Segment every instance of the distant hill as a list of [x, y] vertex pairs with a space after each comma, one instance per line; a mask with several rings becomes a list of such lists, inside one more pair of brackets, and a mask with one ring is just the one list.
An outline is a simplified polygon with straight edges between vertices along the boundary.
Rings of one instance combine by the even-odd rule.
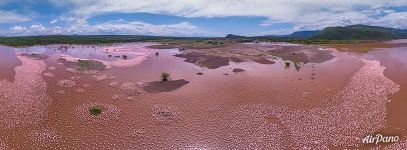
[[284, 39], [314, 39], [337, 40], [381, 40], [400, 39], [407, 38], [407, 29], [403, 29], [389, 28], [377, 26], [359, 25], [352, 25], [348, 26], [340, 27], [342, 26], [334, 27], [328, 27], [322, 30], [306, 31], [298, 31], [288, 35], [271, 35], [259, 36], [249, 37], [230, 34], [225, 37], [231, 39]]
[[232, 34], [228, 34], [225, 38], [230, 39], [240, 39], [249, 38], [249, 37], [237, 35]]
[[298, 31], [286, 36], [286, 37], [297, 38], [309, 38], [313, 37], [319, 33], [321, 31], [319, 30], [316, 30], [312, 31]]
[[311, 38], [314, 39], [318, 39], [339, 40], [383, 40], [396, 39], [407, 38], [407, 30], [405, 29], [401, 29], [389, 28], [376, 26], [358, 25], [349, 25], [351, 26], [339, 27], [327, 27]]

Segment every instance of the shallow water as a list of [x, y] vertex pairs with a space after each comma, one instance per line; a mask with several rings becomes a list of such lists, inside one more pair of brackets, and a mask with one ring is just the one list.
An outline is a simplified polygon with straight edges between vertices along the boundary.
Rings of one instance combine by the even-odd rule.
[[15, 52], [12, 48], [4, 46], [0, 46], [0, 81], [3, 80], [15, 81], [14, 80], [15, 73], [14, 68], [17, 66], [21, 65], [21, 61], [16, 57]]
[[405, 114], [407, 114], [407, 107], [403, 107], [407, 105], [407, 69], [407, 44], [406, 46], [407, 40], [397, 40], [390, 43], [402, 44], [402, 47], [386, 48], [378, 48], [375, 50], [364, 54], [350, 53], [358, 57], [363, 57], [370, 60], [378, 60], [382, 65], [386, 67], [384, 71], [384, 75], [393, 81], [400, 85], [400, 91], [390, 97], [390, 101], [387, 105], [388, 110], [388, 114], [387, 118], [389, 127], [381, 131], [382, 133], [396, 135], [407, 136], [407, 122], [405, 119]]
[[46, 46], [38, 46], [19, 48], [15, 48], [15, 52], [28, 53], [42, 54], [49, 55], [62, 54], [83, 59], [94, 59], [111, 61], [113, 60], [122, 59], [122, 55], [127, 55], [128, 59], [130, 59], [136, 57], [136, 55], [130, 54], [124, 52], [120, 52], [113, 54], [106, 52], [110, 49], [114, 51], [120, 47], [115, 47], [116, 45], [107, 46], [105, 45], [48, 45]]
[[[11, 72], [24, 69], [33, 72], [33, 76], [43, 77], [35, 81], [46, 86], [43, 92], [40, 87], [27, 87], [17, 82], [0, 82], [0, 91], [10, 91], [5, 84], [32, 90], [29, 94], [43, 94], [44, 104], [31, 108], [30, 103], [21, 103], [6, 95], [0, 95], [0, 113], [8, 113], [4, 106], [22, 107], [27, 106], [30, 110], [20, 114], [35, 112], [38, 120], [11, 124], [10, 120], [18, 122], [20, 118], [12, 114], [6, 115], [7, 119], [0, 120], [1, 125], [10, 127], [1, 129], [0, 144], [17, 149], [55, 149], [61, 147], [72, 149], [164, 149], [276, 149], [293, 148], [291, 149], [329, 147], [333, 148], [356, 147], [366, 148], [372, 145], [361, 145], [361, 135], [378, 132], [405, 136], [407, 127], [402, 115], [405, 111], [405, 100], [406, 78], [401, 75], [407, 72], [404, 48], [379, 50], [364, 54], [349, 54], [332, 50], [335, 58], [326, 62], [301, 64], [298, 70], [292, 65], [287, 67], [282, 59], [275, 59], [276, 64], [260, 64], [252, 61], [235, 63], [215, 69], [203, 68], [191, 63], [184, 62], [184, 58], [175, 57], [176, 49], [148, 49], [146, 43], [103, 45], [92, 46], [64, 45], [38, 46], [26, 48], [13, 48], [5, 47], [0, 50], [8, 60], [0, 63], [10, 68], [1, 71]], [[76, 59], [94, 59], [105, 63], [114, 62], [130, 64], [125, 66], [114, 66], [104, 70], [86, 71], [67, 68], [58, 62], [62, 53]], [[161, 72], [169, 72], [171, 80], [185, 79], [188, 83], [172, 91], [153, 93], [143, 90], [147, 83], [161, 81]], [[21, 64], [16, 56], [20, 52], [43, 54], [51, 56], [43, 61], [26, 57]], [[93, 106], [99, 106], [104, 109], [101, 116], [92, 116], [88, 111]], [[107, 56], [110, 55], [129, 55], [128, 60]], [[42, 68], [31, 66], [26, 62], [47, 64]], [[233, 73], [234, 68], [243, 68], [243, 72]], [[389, 93], [391, 102], [386, 96], [379, 93]], [[38, 74], [34, 70], [45, 70]], [[128, 61], [137, 61], [137, 63], [128, 63]], [[382, 66], [386, 67], [382, 75]], [[381, 82], [369, 82], [374, 79]], [[398, 90], [400, 84], [400, 92], [392, 93]], [[358, 92], [351, 91], [359, 88]], [[18, 70], [17, 65], [22, 65]]]

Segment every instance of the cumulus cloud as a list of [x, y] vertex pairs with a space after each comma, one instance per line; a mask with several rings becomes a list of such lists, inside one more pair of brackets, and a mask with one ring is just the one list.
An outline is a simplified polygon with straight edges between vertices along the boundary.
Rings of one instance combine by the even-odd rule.
[[201, 31], [195, 26], [188, 22], [182, 22], [175, 24], [171, 24], [155, 25], [146, 23], [139, 21], [132, 21], [132, 22], [121, 20], [116, 21], [110, 21], [98, 24], [79, 23], [70, 25], [70, 26], [62, 28], [58, 26], [56, 27], [46, 27], [40, 24], [34, 24], [29, 27], [19, 26], [15, 26], [9, 29], [9, 35], [36, 35], [59, 34], [89, 34], [87, 35], [96, 34], [112, 34], [133, 35], [138, 35], [136, 34], [145, 35], [170, 36], [168, 35], [177, 36], [193, 36], [206, 34]]
[[75, 8], [69, 14], [78, 17], [90, 17], [101, 14], [110, 13], [135, 13], [144, 12], [158, 14], [164, 14], [187, 17], [217, 17], [240, 16], [255, 16], [266, 17], [269, 19], [261, 25], [266, 25], [279, 22], [313, 23], [322, 20], [334, 21], [338, 20], [341, 24], [346, 16], [349, 21], [368, 18], [372, 20], [372, 15], [376, 15], [376, 10], [380, 10], [391, 7], [406, 6], [407, 0], [357, 0], [359, 1], [351, 0], [288, 0], [238, 0], [240, 1], [232, 0], [178, 0], [174, 1], [164, 0], [154, 0], [150, 1], [140, 0], [69, 0], [71, 1], [50, 0], [59, 5], [70, 4]]
[[1, 11], [0, 9], [0, 23], [14, 23], [30, 21], [32, 19], [28, 17], [23, 15], [18, 14], [14, 12], [6, 11]]
[[[407, 28], [406, 10], [396, 8], [407, 6], [407, 0], [47, 0], [57, 7], [69, 8], [70, 11], [62, 13], [62, 15], [49, 22], [51, 24], [60, 23], [65, 23], [69, 25], [63, 32], [69, 31], [86, 34], [91, 33], [111, 33], [115, 32], [119, 34], [154, 34], [152, 35], [165, 34], [188, 35], [190, 31], [196, 35], [198, 28], [189, 23], [183, 23], [168, 25], [153, 25], [138, 21], [128, 22], [108, 22], [96, 24], [91, 24], [87, 21], [96, 16], [105, 14], [124, 13], [145, 13], [160, 14], [193, 18], [201, 17], [206, 18], [239, 16], [260, 17], [267, 18], [258, 24], [262, 26], [270, 26], [277, 23], [288, 23], [293, 24], [294, 28], [289, 28], [282, 30], [280, 34], [288, 31], [309, 30], [321, 29], [328, 26], [341, 26], [353, 24], [360, 24], [377, 25], [389, 27]], [[21, 16], [15, 17], [9, 17], [22, 20], [30, 19]], [[185, 29], [185, 31], [175, 31], [175, 29]], [[0, 16], [14, 16], [12, 15], [2, 15], [0, 10]], [[275, 33], [275, 31], [265, 31], [265, 32]], [[0, 18], [0, 22], [5, 19]]]
[[135, 34], [158, 35], [176, 35], [189, 36], [199, 34], [201, 34], [197, 27], [188, 22], [183, 22], [175, 24], [169, 24], [155, 25], [146, 23], [139, 21], [134, 21], [130, 22], [121, 20], [117, 21], [111, 21], [103, 23], [91, 25], [87, 23], [81, 24], [76, 24], [70, 27], [67, 31], [72, 33], [85, 34]]
[[20, 26], [15, 26], [9, 29], [8, 35], [40, 35], [57, 34], [62, 34], [63, 32], [62, 28], [58, 26], [50, 28], [46, 28], [46, 27], [40, 24], [34, 24], [28, 27]]

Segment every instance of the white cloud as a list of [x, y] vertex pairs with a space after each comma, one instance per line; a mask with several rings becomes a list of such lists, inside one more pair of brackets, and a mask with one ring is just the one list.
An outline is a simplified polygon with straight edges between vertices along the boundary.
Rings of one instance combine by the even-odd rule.
[[129, 22], [121, 20], [117, 21], [111, 21], [103, 23], [92, 25], [86, 23], [84, 24], [77, 24], [72, 26], [68, 28], [68, 32], [72, 33], [83, 34], [135, 34], [156, 35], [176, 35], [189, 36], [194, 35], [201, 34], [197, 27], [187, 22], [183, 22], [175, 24], [171, 24], [155, 25], [146, 23], [139, 21], [135, 21]]
[[[268, 33], [283, 34], [289, 31], [321, 29], [328, 26], [340, 26], [352, 24], [363, 24], [376, 25], [401, 28], [407, 28], [406, 10], [398, 11], [393, 10], [394, 7], [407, 6], [407, 0], [48, 0], [58, 7], [69, 8], [70, 11], [64, 13], [56, 19], [50, 21], [50, 24], [61, 23], [65, 23], [68, 25], [62, 29], [62, 33], [68, 34], [72, 33], [85, 34], [109, 33], [122, 34], [140, 34], [163, 35], [189, 35], [210, 34], [199, 32], [198, 27], [186, 22], [167, 25], [155, 25], [137, 21], [129, 22], [108, 22], [96, 24], [92, 24], [88, 23], [88, 19], [102, 14], [123, 13], [147, 13], [171, 15], [191, 18], [200, 17], [210, 18], [215, 17], [246, 16], [267, 18], [258, 25], [269, 26], [278, 23], [292, 23], [294, 28], [287, 27], [286, 29], [266, 31], [261, 33]], [[27, 21], [31, 19], [17, 14], [6, 15], [8, 12], [0, 11], [0, 22], [8, 22]], [[28, 31], [33, 29], [26, 27]], [[35, 33], [33, 30], [28, 33]]]
[[22, 15], [12, 12], [8, 11], [1, 11], [0, 9], [0, 23], [14, 23], [30, 21], [31, 19], [32, 18]]
[[272, 20], [283, 21], [305, 21], [311, 17], [321, 18], [330, 17], [324, 15], [336, 14], [355, 10], [364, 7], [373, 10], [393, 6], [403, 6], [407, 5], [407, 0], [339, 0], [271, 0], [188, 0], [110, 0], [71, 0], [67, 1], [55, 0], [50, 0], [59, 5], [65, 4], [69, 4], [73, 6], [72, 15], [81, 16], [92, 16], [107, 13], [133, 13], [144, 12], [160, 14], [165, 14], [188, 17], [216, 17], [239, 16], [259, 16], [266, 17]]
[[373, 20], [371, 23], [371, 24], [383, 26], [389, 27], [402, 28], [407, 28], [407, 12], [393, 12], [395, 13], [391, 13], [376, 20]]
[[50, 24], [54, 24], [58, 22], [58, 20], [56, 19], [54, 19], [50, 21]]
[[[403, 23], [406, 20], [400, 14], [388, 8], [402, 6], [407, 6], [407, 0], [64, 0], [49, 0], [59, 6], [69, 6], [73, 7], [72, 11], [62, 16], [60, 20], [79, 22], [84, 22], [88, 19], [95, 16], [108, 13], [137, 13], [144, 12], [158, 14], [162, 14], [186, 17], [209, 17], [250, 16], [264, 17], [268, 19], [258, 24], [264, 26], [269, 26], [278, 23], [293, 23], [296, 27], [291, 30], [308, 30], [321, 29], [327, 26], [333, 26], [355, 24], [359, 23], [407, 28], [407, 24]], [[393, 18], [397, 20], [388, 20]]]
[[111, 34], [134, 35], [138, 34], [143, 35], [150, 35], [165, 36], [169, 35], [176, 36], [191, 36], [206, 35], [207, 33], [202, 32], [195, 26], [188, 22], [183, 22], [175, 24], [171, 24], [155, 25], [137, 21], [130, 22], [122, 20], [117, 21], [111, 21], [98, 24], [90, 24], [86, 23], [80, 24], [73, 24], [70, 26], [62, 28], [58, 26], [56, 27], [50, 27], [48, 28], [40, 24], [34, 24], [29, 27], [17, 26], [11, 27], [8, 34], [15, 35], [37, 35], [60, 34]]
[[34, 24], [28, 27], [20, 26], [15, 26], [9, 29], [7, 35], [42, 35], [55, 34], [59, 34], [63, 33], [63, 32], [62, 28], [58, 26], [50, 28], [46, 28], [46, 27], [40, 24]]
[[10, 27], [10, 32], [13, 33], [19, 33], [24, 32], [28, 29], [26, 27], [20, 26], [15, 26], [11, 28]]

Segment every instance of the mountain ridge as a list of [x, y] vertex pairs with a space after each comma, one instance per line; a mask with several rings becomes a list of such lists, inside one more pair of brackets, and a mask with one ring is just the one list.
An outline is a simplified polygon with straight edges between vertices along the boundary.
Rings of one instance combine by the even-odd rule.
[[357, 25], [339, 26], [331, 27], [327, 27], [321, 30], [299, 31], [293, 32], [292, 34], [284, 35], [274, 35], [254, 36], [250, 37], [230, 34], [224, 38], [229, 38], [233, 37], [233, 39], [242, 38], [272, 38], [295, 39], [312, 39], [335, 40], [383, 40], [400, 39], [407, 38], [407, 29], [401, 29], [385, 27], [364, 25], [360, 24], [355, 24]]

